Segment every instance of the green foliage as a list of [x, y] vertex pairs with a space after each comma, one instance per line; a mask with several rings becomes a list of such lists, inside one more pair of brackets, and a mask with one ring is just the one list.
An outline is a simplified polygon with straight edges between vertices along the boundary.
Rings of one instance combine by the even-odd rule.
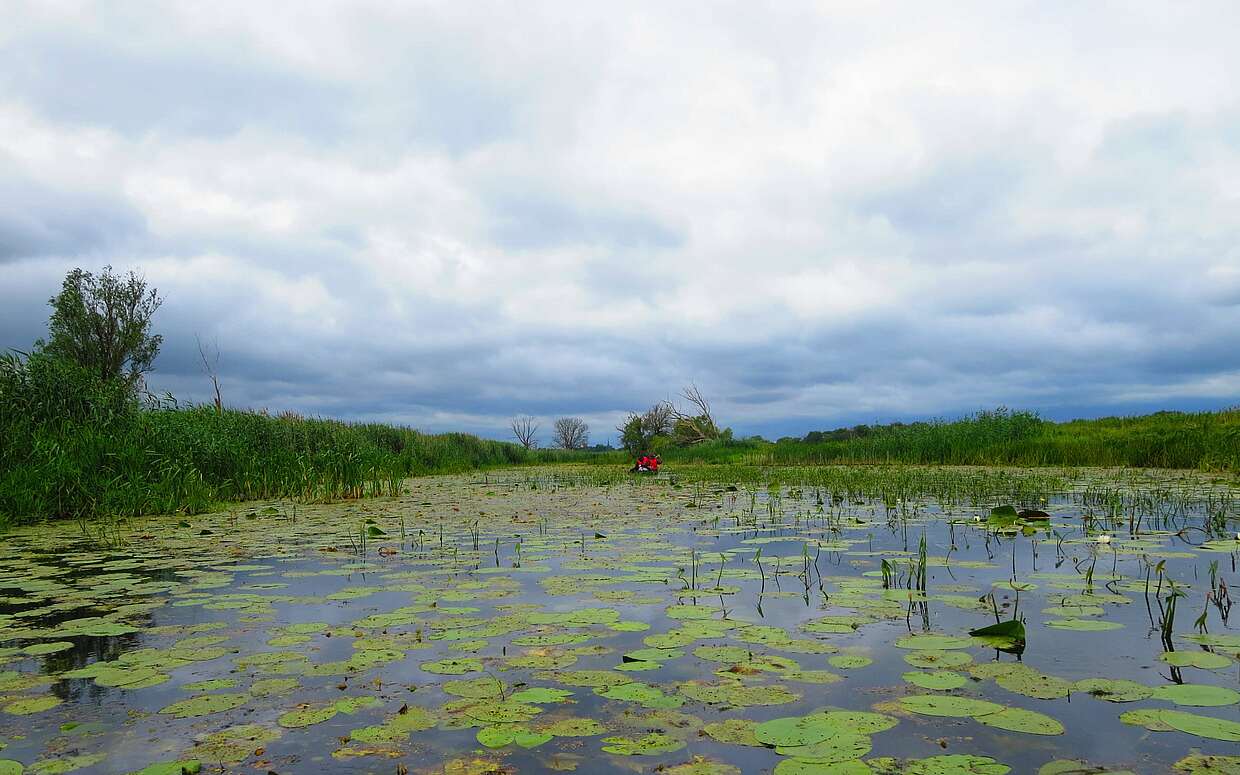
[[358, 424], [213, 408], [140, 405], [125, 380], [106, 380], [93, 370], [42, 351], [23, 358], [15, 354], [0, 355], [0, 523], [49, 517], [128, 516], [152, 513], [200, 513], [219, 501], [293, 497], [315, 501], [398, 493], [404, 477], [559, 459], [556, 454], [527, 451], [514, 444], [484, 440], [468, 434], [426, 434], [410, 429], [378, 424]]
[[666, 462], [765, 465], [821, 465], [863, 463], [1046, 466], [1110, 466], [1240, 471], [1240, 408], [1201, 413], [1159, 412], [1151, 415], [1054, 422], [1043, 420], [1032, 413], [1001, 408], [977, 413], [958, 420], [872, 426], [809, 433], [804, 439], [782, 439], [774, 444], [757, 438], [709, 442], [682, 449], [668, 449]]
[[81, 269], [73, 269], [64, 279], [61, 292], [48, 301], [54, 310], [49, 320], [49, 340], [39, 343], [39, 349], [87, 368], [106, 380], [122, 380], [132, 387], [140, 376], [150, 370], [163, 338], [150, 332], [151, 320], [162, 302], [155, 289], [147, 287], [145, 280], [132, 271], [125, 277], [113, 274], [109, 265], [98, 276]]

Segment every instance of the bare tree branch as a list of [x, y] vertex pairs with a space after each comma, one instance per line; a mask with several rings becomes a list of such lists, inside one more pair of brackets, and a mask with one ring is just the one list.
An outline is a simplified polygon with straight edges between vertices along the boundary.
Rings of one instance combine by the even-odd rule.
[[588, 445], [588, 426], [582, 418], [572, 417], [563, 417], [556, 420], [554, 426], [554, 445], [566, 449], [582, 449]]
[[218, 366], [220, 355], [218, 341], [213, 344], [214, 353], [212, 358], [208, 358], [207, 352], [199, 336], [195, 333], [195, 339], [204, 371], [210, 378], [214, 394], [214, 405], [217, 413], [222, 413], [223, 409], [220, 383], [218, 376]]
[[720, 434], [717, 424], [713, 418], [709, 402], [698, 387], [692, 383], [683, 389], [680, 395], [691, 406], [687, 411], [671, 406], [671, 418], [674, 422], [674, 429], [678, 443], [691, 445], [718, 438]]
[[536, 434], [539, 429], [539, 425], [533, 416], [521, 416], [512, 418], [510, 422], [510, 427], [514, 436], [521, 445], [527, 450], [535, 448], [537, 444]]

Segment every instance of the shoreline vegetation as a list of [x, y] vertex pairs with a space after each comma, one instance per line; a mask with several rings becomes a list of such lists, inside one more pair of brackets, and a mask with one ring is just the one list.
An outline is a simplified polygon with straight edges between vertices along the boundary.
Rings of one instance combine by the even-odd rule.
[[1013, 466], [1112, 467], [1177, 469], [1240, 472], [1240, 408], [1201, 412], [1158, 412], [1153, 414], [1056, 422], [1040, 418], [1034, 413], [999, 408], [956, 419], [812, 432], [802, 439], [782, 439], [776, 442], [739, 441], [729, 445], [706, 445], [674, 451], [669, 458], [685, 462], [724, 462], [766, 465], [891, 464]]
[[[462, 433], [427, 434], [410, 428], [204, 406], [181, 406], [168, 399], [139, 401], [129, 389], [64, 359], [37, 352], [25, 357], [8, 353], [0, 363], [0, 526], [43, 519], [205, 512], [224, 502], [284, 498], [325, 501], [398, 494], [405, 478], [511, 466], [571, 463], [599, 466], [628, 466], [629, 452], [532, 449]], [[1240, 473], [1240, 409], [1194, 413], [1164, 412], [1136, 417], [1050, 422], [1031, 413], [998, 409], [955, 420], [842, 429], [772, 442], [755, 438], [717, 440], [680, 448], [668, 442], [657, 450], [668, 463], [684, 465], [803, 466], [869, 464], [1168, 468]]]

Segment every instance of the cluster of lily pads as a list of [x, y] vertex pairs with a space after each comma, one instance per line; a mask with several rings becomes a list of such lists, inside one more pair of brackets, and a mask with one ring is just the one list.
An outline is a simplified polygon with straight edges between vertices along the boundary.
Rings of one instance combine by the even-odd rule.
[[[370, 771], [393, 759], [412, 772], [489, 773], [543, 770], [622, 771], [631, 756], [674, 775], [724, 775], [761, 768], [783, 775], [1006, 773], [1002, 750], [1070, 734], [1055, 710], [1068, 702], [1094, 703], [1136, 735], [1177, 735], [1184, 755], [1154, 765], [1190, 772], [1239, 772], [1236, 680], [1240, 635], [1230, 632], [1221, 600], [1196, 629], [1183, 619], [1150, 655], [1151, 679], [1080, 677], [1081, 662], [1102, 668], [1106, 639], [1134, 632], [1128, 611], [1142, 597], [1161, 610], [1170, 590], [1201, 589], [1204, 561], [1236, 556], [1240, 543], [1215, 534], [1192, 544], [1169, 522], [1124, 535], [1115, 516], [1093, 518], [1087, 502], [1060, 499], [1020, 510], [988, 503], [881, 502], [811, 489], [682, 488], [666, 480], [579, 487], [523, 478], [439, 478], [415, 481], [405, 497], [338, 505], [272, 504], [174, 522], [155, 519], [130, 524], [125, 547], [94, 545], [67, 525], [46, 525], [7, 536], [12, 554], [0, 577], [0, 773], [135, 772], [152, 775], [218, 771]], [[1053, 744], [1038, 766], [1043, 775], [1109, 771]], [[1218, 595], [1216, 566], [1208, 590]]]

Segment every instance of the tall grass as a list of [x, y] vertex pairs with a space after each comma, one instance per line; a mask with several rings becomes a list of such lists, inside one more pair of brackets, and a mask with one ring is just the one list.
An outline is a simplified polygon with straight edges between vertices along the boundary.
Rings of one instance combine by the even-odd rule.
[[529, 452], [518, 446], [459, 433], [426, 434], [412, 429], [378, 424], [360, 424], [203, 407], [141, 406], [128, 391], [66, 361], [36, 354], [27, 359], [11, 355], [0, 357], [0, 524], [46, 517], [75, 517], [204, 511], [220, 501], [292, 497], [317, 501], [397, 493], [406, 477], [434, 473], [452, 473], [488, 467], [581, 458], [580, 454], [546, 451]]

